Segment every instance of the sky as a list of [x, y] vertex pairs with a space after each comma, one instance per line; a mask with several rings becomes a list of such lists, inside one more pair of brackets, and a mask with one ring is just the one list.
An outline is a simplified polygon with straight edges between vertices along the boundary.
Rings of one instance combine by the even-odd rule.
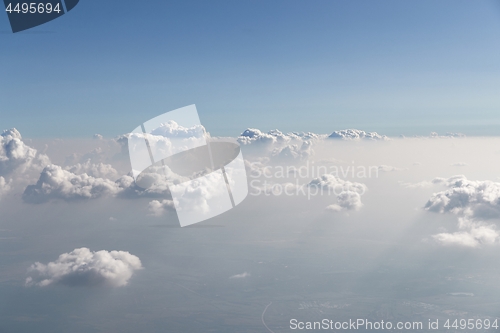
[[0, 15], [1, 64], [0, 73], [0, 128], [16, 127], [27, 137], [39, 138], [64, 137], [87, 138], [97, 133], [110, 137], [129, 132], [139, 124], [162, 113], [196, 103], [203, 124], [211, 134], [237, 136], [248, 127], [326, 133], [346, 128], [356, 128], [388, 135], [427, 135], [431, 132], [462, 132], [468, 135], [500, 135], [500, 105], [500, 5], [498, 1], [259, 1], [154, 1], [133, 4], [112, 0], [103, 2], [82, 0], [74, 10], [58, 19], [27, 31], [12, 35], [6, 15]]

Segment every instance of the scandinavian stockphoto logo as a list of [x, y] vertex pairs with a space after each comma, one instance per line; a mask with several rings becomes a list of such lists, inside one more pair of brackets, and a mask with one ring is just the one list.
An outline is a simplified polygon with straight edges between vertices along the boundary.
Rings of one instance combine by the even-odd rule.
[[63, 15], [73, 9], [78, 4], [79, 0], [53, 0], [37, 1], [23, 2], [8, 0], [3, 0], [13, 33], [29, 29], [51, 21]]
[[133, 176], [137, 186], [153, 191], [167, 187], [171, 194], [181, 227], [197, 223], [221, 214], [231, 209], [243, 201], [249, 192], [244, 160], [238, 143], [231, 139], [215, 139], [210, 137], [200, 122], [198, 113], [195, 105], [191, 105], [165, 113], [146, 122], [132, 131], [128, 138], [128, 146]]

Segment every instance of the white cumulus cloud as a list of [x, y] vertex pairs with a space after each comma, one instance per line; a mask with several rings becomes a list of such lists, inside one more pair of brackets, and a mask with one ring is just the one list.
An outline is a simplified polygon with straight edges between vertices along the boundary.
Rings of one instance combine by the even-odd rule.
[[477, 247], [483, 244], [490, 245], [498, 242], [500, 235], [494, 225], [487, 225], [483, 223], [470, 221], [466, 218], [459, 218], [459, 227], [460, 231], [452, 233], [440, 233], [432, 236], [436, 241], [444, 245], [456, 245], [468, 247]]
[[48, 165], [42, 172], [38, 181], [35, 185], [29, 185], [25, 190], [23, 194], [23, 198], [26, 202], [35, 203], [39, 203], [46, 202], [52, 199], [72, 200], [85, 199], [93, 199], [110, 195], [115, 195], [122, 191], [120, 184], [107, 179], [93, 177], [86, 174], [77, 175], [68, 171], [57, 165]]
[[424, 207], [428, 211], [438, 213], [450, 213], [458, 216], [458, 225], [459, 231], [452, 233], [440, 233], [432, 236], [435, 240], [444, 245], [459, 245], [469, 247], [476, 247], [483, 244], [493, 244], [498, 242], [500, 236], [494, 224], [486, 224], [484, 220], [496, 219], [500, 218], [500, 183], [489, 181], [474, 181], [468, 180], [464, 175], [459, 175], [448, 178], [444, 182], [448, 189], [433, 194]]
[[51, 285], [82, 286], [97, 286], [120, 287], [127, 285], [134, 272], [142, 268], [141, 260], [136, 256], [124, 251], [101, 251], [93, 252], [86, 248], [80, 248], [68, 253], [61, 254], [56, 261], [45, 264], [37, 262], [29, 268], [30, 275], [26, 280], [26, 285], [43, 287]]
[[78, 163], [72, 166], [66, 167], [65, 170], [77, 175], [86, 174], [92, 177], [98, 178], [117, 179], [118, 177], [118, 173], [110, 164], [98, 163], [91, 163], [90, 158], [86, 162], [82, 163]]
[[445, 183], [448, 188], [447, 190], [434, 193], [425, 205], [425, 209], [432, 212], [445, 213], [451, 213], [459, 215], [467, 216], [471, 218], [483, 219], [496, 218], [500, 217], [500, 182], [486, 181], [474, 181], [468, 180], [463, 174], [446, 179]]
[[30, 147], [23, 142], [21, 134], [15, 129], [5, 130], [0, 136], [0, 175], [6, 175], [17, 171], [21, 173], [31, 168], [39, 171], [50, 162], [48, 157], [43, 154], [39, 154], [36, 149]]
[[0, 176], [0, 198], [8, 192], [10, 191], [11, 187], [11, 181], [6, 181], [6, 179], [4, 177]]
[[176, 211], [175, 210], [175, 206], [173, 201], [168, 199], [167, 199], [159, 201], [160, 200], [154, 200], [149, 203], [148, 208], [151, 214], [155, 216], [161, 216], [168, 212]]
[[343, 130], [335, 131], [328, 137], [332, 139], [353, 140], [389, 140], [388, 136], [378, 134], [377, 132], [366, 132], [361, 130], [353, 129], [347, 129]]
[[310, 181], [307, 185], [310, 191], [311, 189], [318, 188], [329, 193], [335, 194], [337, 199], [337, 203], [326, 207], [327, 210], [335, 212], [349, 210], [359, 210], [363, 205], [360, 197], [366, 192], [367, 186], [362, 183], [347, 181], [330, 174], [326, 174]]
[[237, 140], [240, 144], [244, 145], [255, 144], [275, 145], [283, 147], [291, 143], [295, 144], [306, 141], [313, 142], [322, 139], [326, 137], [326, 135], [317, 134], [309, 132], [305, 133], [301, 133], [295, 132], [285, 134], [278, 130], [272, 130], [266, 133], [263, 132], [258, 129], [248, 128], [239, 136]]

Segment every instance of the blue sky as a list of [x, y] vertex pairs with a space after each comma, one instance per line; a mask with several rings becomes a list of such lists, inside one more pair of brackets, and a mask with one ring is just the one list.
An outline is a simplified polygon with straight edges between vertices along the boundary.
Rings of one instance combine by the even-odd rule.
[[460, 131], [470, 135], [500, 135], [500, 2], [496, 1], [233, 1], [159, 1], [137, 2], [81, 0], [75, 9], [61, 18], [25, 32], [12, 35], [6, 15], [0, 15], [1, 62], [0, 71], [0, 128], [16, 127], [27, 137], [89, 137], [95, 133], [111, 136], [127, 132], [146, 120], [164, 112], [190, 104], [196, 104], [203, 124], [215, 135], [237, 135], [247, 127], [328, 133], [342, 128], [356, 128], [390, 134], [427, 134], [431, 131]]

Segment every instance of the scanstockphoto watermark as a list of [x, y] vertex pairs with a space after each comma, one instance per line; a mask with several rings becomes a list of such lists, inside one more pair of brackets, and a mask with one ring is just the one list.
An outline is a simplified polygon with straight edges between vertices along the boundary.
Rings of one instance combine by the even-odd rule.
[[[368, 330], [393, 330], [395, 329], [400, 331], [405, 330], [424, 330], [424, 323], [420, 321], [394, 322], [380, 320], [382, 321], [371, 321], [367, 319], [360, 319], [345, 321], [336, 321], [329, 319], [324, 319], [320, 321], [300, 321], [296, 319], [290, 319], [290, 329], [293, 330]], [[427, 329], [437, 329], [438, 324], [429, 320]]]

